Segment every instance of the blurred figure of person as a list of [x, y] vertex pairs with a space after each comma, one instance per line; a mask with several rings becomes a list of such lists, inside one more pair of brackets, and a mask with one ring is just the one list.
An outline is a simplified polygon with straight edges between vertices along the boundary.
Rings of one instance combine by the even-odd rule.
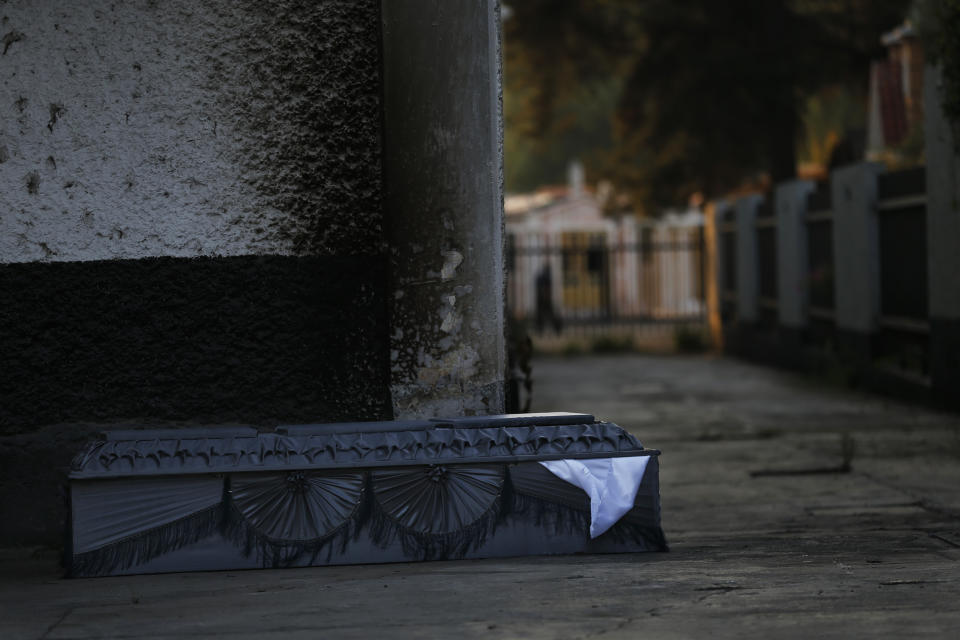
[[548, 263], [540, 271], [536, 277], [535, 283], [536, 293], [536, 324], [538, 333], [543, 333], [545, 327], [549, 322], [549, 326], [558, 334], [562, 332], [562, 320], [555, 312], [552, 300], [552, 278], [550, 266]]

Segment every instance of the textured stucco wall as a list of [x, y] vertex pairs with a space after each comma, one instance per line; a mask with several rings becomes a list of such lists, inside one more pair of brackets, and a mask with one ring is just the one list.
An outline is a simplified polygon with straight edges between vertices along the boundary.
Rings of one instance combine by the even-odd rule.
[[390, 418], [387, 354], [385, 259], [330, 257], [239, 256], [228, 258], [163, 259], [0, 265], [0, 436], [32, 429], [45, 424], [142, 418], [218, 423], [228, 421], [271, 427], [279, 423]]
[[124, 2], [112, 0], [10, 0], [0, 3], [0, 211], [0, 262], [60, 261], [169, 256], [268, 254], [371, 253], [381, 246], [380, 155], [379, 10], [377, 1], [144, 0]]
[[145, 418], [216, 421], [327, 420], [389, 417], [387, 267], [382, 219], [380, 10], [377, 0], [340, 1], [169, 0], [110, 1], [14, 0], [0, 3], [0, 259], [0, 419], [0, 430], [16, 431], [51, 422]]

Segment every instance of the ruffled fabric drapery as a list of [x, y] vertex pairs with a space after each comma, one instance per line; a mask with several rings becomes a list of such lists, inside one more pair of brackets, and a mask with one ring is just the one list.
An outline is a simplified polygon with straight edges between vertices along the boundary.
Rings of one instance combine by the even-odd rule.
[[263, 566], [277, 567], [292, 564], [308, 552], [314, 556], [325, 550], [331, 555], [335, 546], [343, 548], [359, 531], [367, 479], [362, 471], [333, 473], [327, 472], [294, 471], [281, 473], [237, 474], [227, 478], [226, 504], [228, 508], [223, 533], [248, 556], [255, 552]]
[[[516, 465], [433, 465], [348, 472], [326, 471], [141, 478], [77, 482], [72, 489], [74, 524], [72, 569], [75, 575], [102, 575], [135, 566], [213, 535], [221, 535], [248, 557], [255, 556], [262, 567], [290, 566], [309, 558], [311, 565], [323, 552], [327, 556], [345, 549], [365, 531], [374, 544], [382, 548], [399, 543], [408, 557], [418, 560], [460, 558], [481, 547], [500, 525], [532, 516], [548, 535], [580, 533], [593, 539], [611, 529], [618, 538], [644, 542], [653, 548], [666, 548], [656, 521], [619, 524], [610, 507], [626, 507], [622, 472], [608, 473], [606, 488], [579, 488], [576, 483], [533, 462]], [[635, 477], [649, 456], [587, 460], [597, 477], [599, 467], [630, 467]], [[562, 461], [558, 466], [575, 469], [582, 461]], [[543, 475], [531, 474], [530, 467], [544, 468]]]
[[423, 559], [442, 559], [462, 556], [473, 549], [479, 548], [495, 530], [500, 519], [506, 470], [504, 465], [458, 465], [452, 466], [430, 465], [424, 468], [375, 470], [371, 474], [374, 503], [371, 537], [378, 545], [388, 546], [398, 539], [406, 554]]
[[70, 494], [72, 518], [70, 537], [72, 571], [84, 575], [98, 575], [140, 564], [213, 535], [221, 528], [223, 521], [224, 480], [214, 475], [170, 478], [132, 478], [114, 481], [77, 483], [72, 486]]
[[539, 463], [559, 478], [582, 489], [590, 497], [590, 538], [596, 538], [606, 532], [632, 508], [649, 460], [649, 456], [634, 456], [634, 457], [544, 461]]
[[[102, 575], [123, 572], [132, 567], [164, 565], [150, 562], [158, 557], [183, 558], [213, 550], [223, 561], [199, 563], [216, 568], [256, 565], [274, 567], [384, 558], [417, 560], [465, 557], [475, 552], [502, 554], [531, 550], [529, 534], [566, 540], [567, 550], [620, 548], [609, 541], [627, 541], [627, 549], [666, 549], [660, 525], [655, 463], [648, 488], [640, 486], [647, 460], [658, 455], [616, 424], [598, 421], [583, 413], [515, 416], [485, 416], [434, 421], [285, 426], [270, 434], [244, 429], [163, 430], [114, 432], [91, 444], [75, 458], [71, 467], [71, 531], [67, 556], [73, 575]], [[203, 541], [189, 551], [178, 551]]]

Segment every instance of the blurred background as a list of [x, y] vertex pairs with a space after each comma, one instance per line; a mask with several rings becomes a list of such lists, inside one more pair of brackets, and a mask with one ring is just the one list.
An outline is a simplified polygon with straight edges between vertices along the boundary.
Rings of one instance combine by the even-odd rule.
[[[942, 26], [956, 20], [957, 3], [948, 1], [874, 0], [514, 0], [503, 5], [506, 217], [509, 311], [515, 364], [535, 351], [571, 354], [592, 351], [697, 351], [720, 347], [731, 326], [776, 327], [784, 317], [777, 308], [783, 296], [802, 298], [804, 326], [834, 319], [831, 171], [867, 162], [900, 196], [924, 190], [924, 76], [932, 63], [950, 57], [952, 31]], [[916, 280], [927, 278], [924, 211], [887, 215], [889, 235], [896, 237], [885, 257], [896, 263], [885, 301], [900, 307], [888, 316], [925, 320], [927, 303]], [[778, 293], [777, 188], [798, 181], [805, 186], [803, 204], [808, 215], [802, 237], [803, 291]], [[743, 313], [744, 300], [737, 301], [736, 202], [751, 197], [756, 218], [756, 314]], [[912, 325], [885, 357], [910, 375], [928, 375], [924, 338]], [[833, 339], [815, 326], [804, 334], [819, 334], [819, 350], [834, 351]]]

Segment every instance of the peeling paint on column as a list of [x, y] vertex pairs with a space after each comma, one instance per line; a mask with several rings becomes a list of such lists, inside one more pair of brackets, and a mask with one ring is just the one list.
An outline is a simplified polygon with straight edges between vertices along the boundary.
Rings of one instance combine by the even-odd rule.
[[[405, 288], [396, 290], [394, 294], [391, 364], [393, 379], [408, 379], [410, 383], [392, 386], [394, 413], [397, 418], [423, 417], [429, 415], [461, 415], [482, 414], [499, 411], [502, 392], [496, 378], [477, 386], [477, 381], [487, 374], [479, 349], [488, 338], [487, 334], [478, 330], [479, 324], [473, 320], [471, 335], [464, 335], [464, 313], [474, 314], [478, 310], [472, 297], [473, 285], [458, 283], [455, 266], [464, 262], [459, 251], [444, 250], [432, 265], [424, 259], [425, 278], [408, 278]], [[431, 299], [434, 303], [434, 313], [422, 313]]]
[[386, 199], [394, 291], [391, 312], [391, 391], [395, 418], [502, 413], [505, 361], [503, 311], [502, 206], [499, 88], [499, 4], [493, 0], [457, 4], [457, 11], [445, 11], [441, 5], [400, 3], [383, 0]]
[[444, 305], [442, 305], [439, 313], [443, 319], [439, 329], [445, 333], [452, 333], [459, 328], [459, 321], [460, 319], [455, 310], [456, 300], [456, 295], [445, 296]]
[[457, 251], [446, 251], [442, 253], [444, 260], [443, 266], [441, 269], [441, 279], [445, 281], [454, 278], [457, 267], [463, 262], [463, 255]]

